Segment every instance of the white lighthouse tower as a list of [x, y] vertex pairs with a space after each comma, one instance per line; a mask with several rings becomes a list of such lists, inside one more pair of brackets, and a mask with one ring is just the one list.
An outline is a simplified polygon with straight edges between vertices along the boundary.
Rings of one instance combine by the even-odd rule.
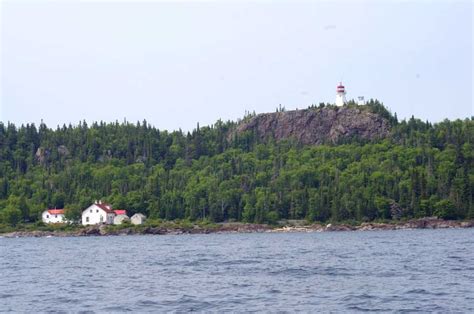
[[346, 99], [345, 97], [346, 93], [345, 88], [342, 84], [342, 82], [340, 82], [336, 90], [336, 106], [342, 106], [346, 103]]

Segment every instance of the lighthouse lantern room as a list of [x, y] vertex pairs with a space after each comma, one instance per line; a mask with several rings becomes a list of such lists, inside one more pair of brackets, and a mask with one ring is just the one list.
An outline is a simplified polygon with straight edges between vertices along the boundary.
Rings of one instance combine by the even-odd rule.
[[342, 84], [342, 82], [340, 82], [336, 90], [336, 105], [338, 106], [342, 106], [346, 103], [346, 99], [345, 97], [346, 93], [345, 88]]

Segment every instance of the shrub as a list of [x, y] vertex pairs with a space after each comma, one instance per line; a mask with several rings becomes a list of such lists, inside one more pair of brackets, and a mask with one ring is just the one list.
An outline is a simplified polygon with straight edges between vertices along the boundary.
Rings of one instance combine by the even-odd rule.
[[16, 208], [8, 207], [3, 211], [2, 215], [3, 214], [2, 220], [7, 224], [14, 227], [15, 226], [20, 222], [22, 217], [22, 211]]
[[458, 215], [457, 214], [455, 205], [449, 200], [445, 199], [438, 202], [434, 205], [435, 211], [434, 210], [434, 215], [440, 217], [438, 218], [447, 219], [456, 219]]
[[267, 223], [274, 225], [277, 224], [278, 220], [279, 220], [279, 216], [278, 212], [274, 211], [271, 211], [266, 214], [266, 219]]

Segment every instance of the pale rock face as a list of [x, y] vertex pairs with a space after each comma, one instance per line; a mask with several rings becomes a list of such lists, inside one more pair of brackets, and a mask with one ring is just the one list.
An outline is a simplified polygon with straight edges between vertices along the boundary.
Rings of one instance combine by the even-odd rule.
[[43, 147], [38, 147], [38, 148], [35, 154], [36, 159], [38, 160], [40, 164], [44, 164], [44, 163], [49, 156], [50, 155], [50, 151], [47, 149]]
[[229, 133], [229, 140], [231, 140], [233, 135], [248, 131], [256, 132], [257, 136], [262, 139], [267, 139], [272, 138], [277, 141], [287, 139], [294, 139], [303, 144], [317, 145], [327, 143], [336, 143], [341, 140], [354, 138], [358, 138], [366, 140], [372, 140], [388, 136], [390, 131], [390, 124], [386, 119], [377, 114], [359, 108], [349, 107], [323, 107], [325, 108], [310, 109], [271, 113], [260, 114], [252, 118], [248, 121], [240, 123], [233, 132]]
[[58, 146], [57, 150], [60, 155], [65, 156], [69, 156], [70, 154], [70, 153], [67, 147], [63, 145], [59, 145], [61, 146]]

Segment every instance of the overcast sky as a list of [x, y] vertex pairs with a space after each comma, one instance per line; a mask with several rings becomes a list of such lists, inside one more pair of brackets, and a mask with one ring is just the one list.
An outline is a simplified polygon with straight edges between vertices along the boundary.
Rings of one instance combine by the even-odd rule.
[[471, 1], [390, 1], [320, 2], [271, 1], [174, 2], [14, 1], [1, 1], [1, 91], [0, 120], [18, 124], [43, 120], [50, 127], [80, 121], [146, 120], [160, 129], [193, 129], [198, 121], [202, 125], [213, 124], [218, 118], [235, 120], [247, 111], [272, 112], [280, 104], [288, 109], [305, 108], [312, 103], [335, 102], [335, 87], [340, 80], [346, 85], [349, 99], [361, 95], [380, 100], [401, 118], [414, 116], [435, 122], [448, 118], [465, 118], [473, 115], [473, 23], [473, 5]]

